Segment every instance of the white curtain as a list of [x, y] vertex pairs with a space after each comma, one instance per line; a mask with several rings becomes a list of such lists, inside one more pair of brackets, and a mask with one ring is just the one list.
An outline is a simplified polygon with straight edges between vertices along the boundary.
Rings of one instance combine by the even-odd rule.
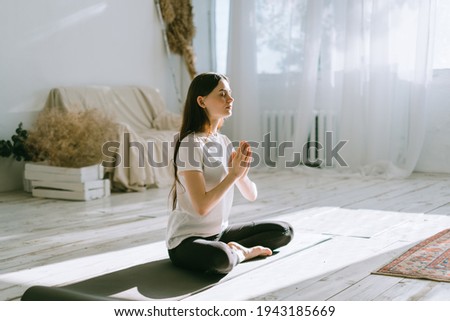
[[[431, 57], [435, 0], [231, 0], [229, 45], [227, 70], [235, 98], [234, 114], [228, 123], [233, 139], [251, 139], [263, 142], [263, 111], [294, 111], [296, 116], [293, 132], [276, 138], [294, 140], [293, 152], [302, 152], [313, 123], [314, 113], [326, 113], [332, 120], [326, 129], [332, 131], [332, 142], [322, 147], [334, 148], [339, 141], [348, 141], [337, 152], [347, 166], [336, 160], [329, 149], [326, 165], [345, 171], [349, 169], [367, 175], [406, 176], [412, 172], [419, 157], [425, 133], [426, 101], [427, 86], [431, 76]], [[286, 166], [283, 161], [276, 166]]]
[[[233, 116], [226, 123], [230, 122], [229, 127], [231, 130], [229, 134], [233, 140], [244, 140], [259, 141], [261, 134], [261, 125], [259, 121], [255, 121], [255, 115], [258, 115], [258, 109], [260, 105], [257, 81], [258, 77], [256, 55], [258, 50], [256, 42], [255, 9], [255, 1], [230, 1], [230, 17], [229, 42], [227, 68], [227, 73], [230, 78], [230, 84], [235, 101], [233, 107]], [[238, 21], [238, 24], [234, 24], [233, 21]]]

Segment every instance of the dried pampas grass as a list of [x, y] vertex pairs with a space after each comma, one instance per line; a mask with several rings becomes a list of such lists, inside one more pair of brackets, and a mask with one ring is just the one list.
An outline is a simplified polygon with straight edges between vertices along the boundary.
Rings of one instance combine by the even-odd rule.
[[117, 131], [115, 122], [109, 117], [97, 109], [89, 109], [81, 111], [66, 111], [54, 109], [44, 109], [39, 115], [31, 130], [27, 141], [28, 149], [33, 155], [33, 160], [45, 160], [49, 165], [56, 166], [77, 168], [100, 163], [102, 160], [102, 146], [105, 142], [115, 139]]
[[167, 27], [166, 31], [169, 47], [171, 51], [184, 57], [189, 73], [192, 79], [196, 75], [195, 58], [194, 49], [193, 51], [192, 43], [195, 33], [195, 27], [193, 21], [193, 8], [190, 0], [159, 0], [162, 16]]

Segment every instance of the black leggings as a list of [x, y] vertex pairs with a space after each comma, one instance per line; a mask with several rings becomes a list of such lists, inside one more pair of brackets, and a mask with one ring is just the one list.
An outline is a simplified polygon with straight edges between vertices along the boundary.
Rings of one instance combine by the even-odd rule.
[[169, 250], [169, 256], [174, 265], [188, 269], [206, 272], [224, 274], [229, 273], [239, 262], [238, 255], [226, 243], [233, 241], [247, 247], [251, 247], [259, 245], [270, 248], [272, 251], [289, 243], [293, 237], [293, 230], [290, 224], [285, 222], [252, 222], [250, 223], [231, 225], [220, 234], [206, 238], [198, 237], [191, 237], [184, 240], [176, 247]]

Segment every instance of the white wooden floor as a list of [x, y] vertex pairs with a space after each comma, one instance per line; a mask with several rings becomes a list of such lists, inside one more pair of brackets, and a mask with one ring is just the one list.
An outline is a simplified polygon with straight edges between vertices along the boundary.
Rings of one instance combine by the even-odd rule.
[[17, 300], [30, 285], [58, 286], [91, 294], [124, 299], [149, 300], [405, 300], [450, 300], [450, 283], [375, 275], [371, 273], [416, 243], [450, 226], [450, 175], [416, 173], [406, 179], [389, 180], [357, 177], [332, 177], [315, 172], [269, 171], [252, 172], [252, 177], [259, 187], [259, 199], [249, 204], [236, 193], [231, 222], [261, 219], [282, 219], [290, 222], [295, 228], [295, 240], [270, 258], [243, 263], [228, 275], [222, 278], [192, 273], [173, 267], [168, 259], [164, 243], [165, 226], [167, 218], [168, 188], [152, 189], [144, 193], [114, 194], [109, 198], [87, 202], [78, 202], [33, 198], [23, 192], [0, 193], [0, 300]]

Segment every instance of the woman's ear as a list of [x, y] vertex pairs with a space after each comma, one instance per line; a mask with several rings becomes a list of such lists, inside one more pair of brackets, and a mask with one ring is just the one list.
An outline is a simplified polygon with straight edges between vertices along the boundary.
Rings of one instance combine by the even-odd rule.
[[204, 98], [202, 96], [198, 96], [197, 98], [197, 102], [200, 107], [204, 108], [206, 107], [204, 103]]

